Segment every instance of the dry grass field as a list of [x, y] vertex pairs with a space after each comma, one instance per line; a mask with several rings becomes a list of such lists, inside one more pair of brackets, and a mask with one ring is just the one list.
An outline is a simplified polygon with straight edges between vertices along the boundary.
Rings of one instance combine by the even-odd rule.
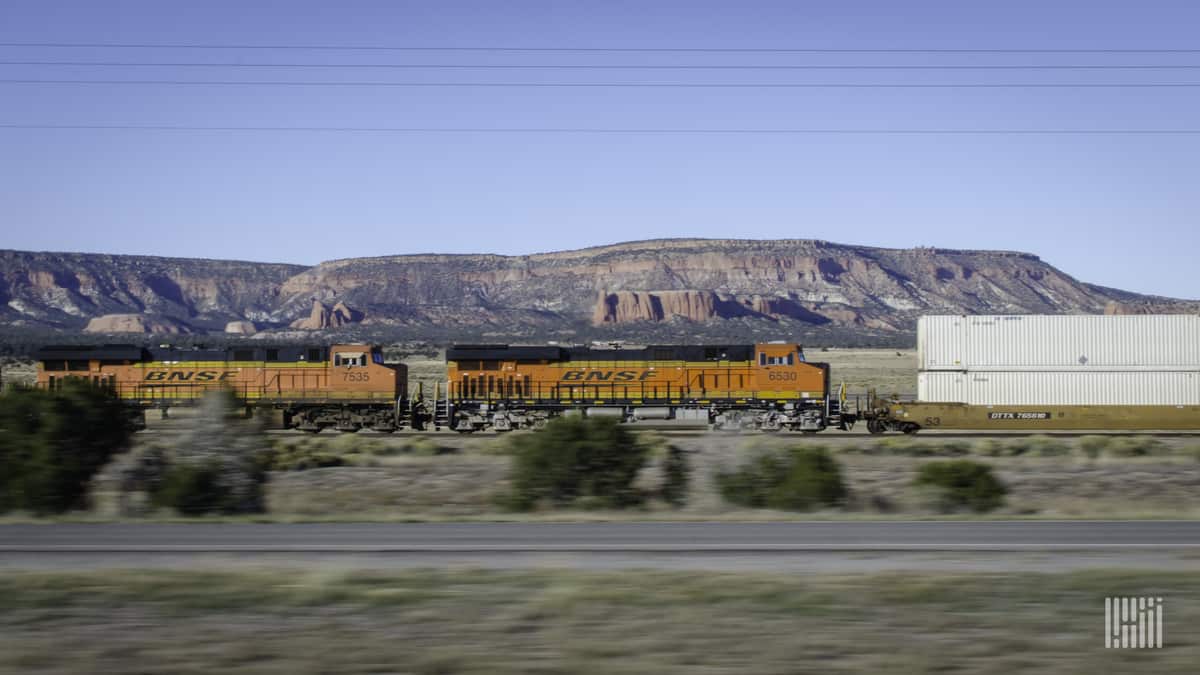
[[[1066, 574], [945, 574], [905, 573], [854, 576], [656, 572], [591, 573], [544, 570], [526, 572], [467, 570], [381, 572], [286, 568], [231, 572], [165, 571], [106, 571], [82, 573], [15, 572], [0, 579], [0, 673], [223, 673], [267, 675], [316, 673], [515, 674], [655, 673], [660, 675], [838, 673], [1090, 673], [1111, 672], [1195, 673], [1200, 644], [1192, 628], [1200, 619], [1200, 574], [1177, 572], [1077, 572]], [[1118, 594], [1165, 597], [1165, 648], [1156, 650], [1107, 650], [1103, 648], [1103, 597]]]
[[917, 357], [915, 349], [892, 350], [886, 349], [853, 349], [829, 348], [824, 351], [808, 350], [806, 356], [810, 362], [825, 362], [830, 364], [832, 381], [835, 385], [845, 382], [849, 395], [862, 394], [873, 387], [881, 397], [896, 394], [915, 397], [917, 385]]

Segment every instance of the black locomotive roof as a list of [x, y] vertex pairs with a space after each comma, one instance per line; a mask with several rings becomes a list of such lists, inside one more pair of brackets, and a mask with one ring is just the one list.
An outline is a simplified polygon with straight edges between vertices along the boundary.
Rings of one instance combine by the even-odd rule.
[[[151, 361], [251, 361], [296, 362], [311, 360], [323, 360], [327, 358], [328, 348], [319, 347], [255, 345], [253, 346], [236, 346], [225, 349], [186, 348], [164, 347], [148, 349]], [[320, 352], [311, 356], [310, 352]]]
[[107, 344], [103, 345], [47, 345], [34, 352], [35, 360], [46, 361], [89, 360], [147, 362], [157, 361], [168, 362], [193, 361], [252, 361], [297, 362], [309, 360], [325, 360], [329, 348], [317, 347], [259, 345], [236, 347], [225, 349], [208, 349], [197, 347], [157, 347], [145, 348], [129, 344]]
[[489, 361], [539, 361], [543, 360], [554, 361], [566, 360], [566, 350], [556, 346], [520, 346], [498, 345], [455, 345], [447, 349], [446, 356], [447, 361], [468, 361], [472, 360]]
[[42, 347], [35, 352], [34, 357], [38, 361], [71, 360], [131, 361], [142, 361], [145, 355], [145, 350], [135, 345], [127, 344], [106, 344], [104, 345], [50, 345]]
[[754, 345], [654, 345], [636, 349], [542, 346], [477, 345], [454, 345], [446, 351], [446, 361], [538, 361], [542, 360], [558, 362], [581, 361], [747, 361], [754, 359]]

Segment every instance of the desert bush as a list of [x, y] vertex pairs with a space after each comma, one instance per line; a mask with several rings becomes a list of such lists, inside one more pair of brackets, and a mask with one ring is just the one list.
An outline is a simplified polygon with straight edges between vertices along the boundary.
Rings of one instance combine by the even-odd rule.
[[985, 439], [975, 443], [973, 447], [974, 454], [993, 457], [1007, 455], [1008, 451], [1007, 445], [997, 439]]
[[114, 455], [127, 447], [134, 428], [130, 409], [107, 390], [68, 381], [62, 390], [52, 392], [28, 389], [15, 389], [0, 395], [0, 511], [20, 509], [39, 514], [58, 513], [87, 507], [88, 484], [95, 473]]
[[235, 498], [228, 484], [222, 480], [222, 468], [218, 462], [176, 464], [167, 468], [161, 482], [152, 495], [152, 501], [156, 506], [172, 508], [182, 515], [195, 516], [211, 513], [236, 512]]
[[1091, 459], [1095, 459], [1103, 454], [1108, 445], [1108, 440], [1105, 436], [1085, 436], [1079, 439], [1077, 446], [1080, 452]]
[[962, 441], [940, 441], [929, 439], [924, 439], [901, 437], [894, 437], [845, 448], [842, 452], [852, 452], [871, 455], [887, 455], [920, 457], [927, 456], [959, 456], [969, 454], [971, 450], [970, 445]]
[[540, 432], [513, 437], [510, 447], [513, 453], [511, 475], [511, 490], [502, 500], [507, 507], [516, 510], [529, 510], [544, 502], [559, 507], [571, 505], [600, 508], [622, 508], [640, 504], [645, 496], [632, 484], [647, 460], [647, 447], [638, 443], [632, 432], [622, 427], [612, 418], [556, 417]]
[[968, 460], [948, 460], [929, 462], [921, 466], [914, 482], [915, 486], [932, 492], [937, 507], [945, 513], [966, 509], [981, 513], [993, 510], [1003, 505], [1007, 489], [1001, 481], [994, 476], [988, 465]]
[[425, 437], [413, 437], [404, 439], [399, 445], [387, 446], [376, 454], [387, 454], [391, 455], [404, 454], [419, 456], [433, 456], [452, 453], [455, 449], [443, 446], [433, 439]]
[[1114, 457], [1138, 457], [1165, 454], [1166, 446], [1157, 438], [1146, 436], [1116, 436], [1111, 438], [1106, 453]]
[[1033, 435], [1012, 442], [1012, 446], [1020, 451], [1011, 454], [1026, 454], [1046, 457], [1063, 456], [1070, 453], [1070, 447], [1068, 443], [1062, 440], [1043, 435]]
[[313, 445], [318, 446], [316, 450], [323, 450], [329, 454], [339, 455], [358, 454], [377, 454], [385, 445], [381, 440], [374, 438], [353, 433], [340, 433], [332, 438], [322, 437], [313, 437], [308, 439]]
[[345, 457], [308, 444], [283, 444], [259, 456], [264, 460], [260, 464], [265, 470], [282, 471], [300, 471], [308, 469], [341, 466], [347, 463]]
[[675, 507], [681, 507], [685, 504], [690, 481], [690, 470], [687, 453], [683, 450], [675, 446], [668, 446], [661, 464], [662, 482], [659, 490], [660, 496], [664, 501]]
[[781, 451], [760, 451], [734, 470], [716, 474], [717, 488], [726, 501], [743, 507], [802, 511], [842, 505], [848, 494], [839, 464], [824, 447], [798, 446]]
[[1160, 440], [1150, 436], [1104, 436], [1094, 435], [1081, 438], [1078, 444], [1081, 452], [1092, 459], [1102, 456], [1117, 457], [1134, 457], [1156, 455], [1165, 453], [1168, 449]]
[[1043, 435], [1033, 435], [1003, 440], [988, 439], [977, 444], [976, 449], [977, 454], [989, 456], [1038, 456], [1049, 457], [1066, 455], [1070, 453], [1070, 446], [1066, 441]]
[[175, 509], [186, 516], [213, 513], [231, 514], [261, 512], [264, 508], [262, 484], [266, 481], [266, 467], [272, 452], [261, 428], [252, 421], [240, 418], [238, 403], [231, 392], [214, 392], [201, 401], [198, 415], [190, 420], [190, 427], [182, 434], [169, 454], [164, 479], [151, 499], [156, 505]]

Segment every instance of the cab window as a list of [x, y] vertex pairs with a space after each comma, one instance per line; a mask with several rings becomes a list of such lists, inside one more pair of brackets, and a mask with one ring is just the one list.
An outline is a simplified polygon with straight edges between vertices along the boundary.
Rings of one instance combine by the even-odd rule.
[[334, 355], [334, 365], [350, 367], [366, 365], [366, 355], [361, 353], [351, 353], [343, 354], [339, 353]]

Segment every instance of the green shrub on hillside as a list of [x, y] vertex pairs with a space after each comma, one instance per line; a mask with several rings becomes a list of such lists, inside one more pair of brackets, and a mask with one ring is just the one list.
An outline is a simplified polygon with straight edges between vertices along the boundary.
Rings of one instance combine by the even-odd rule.
[[646, 462], [648, 451], [631, 432], [610, 418], [592, 418], [570, 416], [552, 419], [541, 432], [512, 437], [511, 491], [504, 500], [506, 506], [515, 510], [529, 510], [543, 503], [561, 507], [571, 505], [603, 508], [624, 508], [640, 504], [645, 496], [632, 484]]
[[716, 477], [717, 486], [723, 498], [730, 503], [746, 507], [801, 511], [844, 505], [848, 493], [839, 464], [824, 447], [797, 446], [783, 451], [761, 451], [732, 471], [719, 473]]
[[127, 447], [134, 428], [130, 409], [107, 390], [69, 381], [61, 390], [53, 392], [25, 389], [12, 390], [0, 395], [0, 512], [15, 509], [26, 510], [36, 514], [60, 513], [86, 507], [88, 485], [94, 474], [114, 455]]
[[968, 509], [978, 513], [983, 513], [1003, 506], [1007, 487], [992, 474], [991, 466], [968, 460], [930, 461], [920, 467], [914, 486], [933, 491], [937, 507], [944, 513]]

